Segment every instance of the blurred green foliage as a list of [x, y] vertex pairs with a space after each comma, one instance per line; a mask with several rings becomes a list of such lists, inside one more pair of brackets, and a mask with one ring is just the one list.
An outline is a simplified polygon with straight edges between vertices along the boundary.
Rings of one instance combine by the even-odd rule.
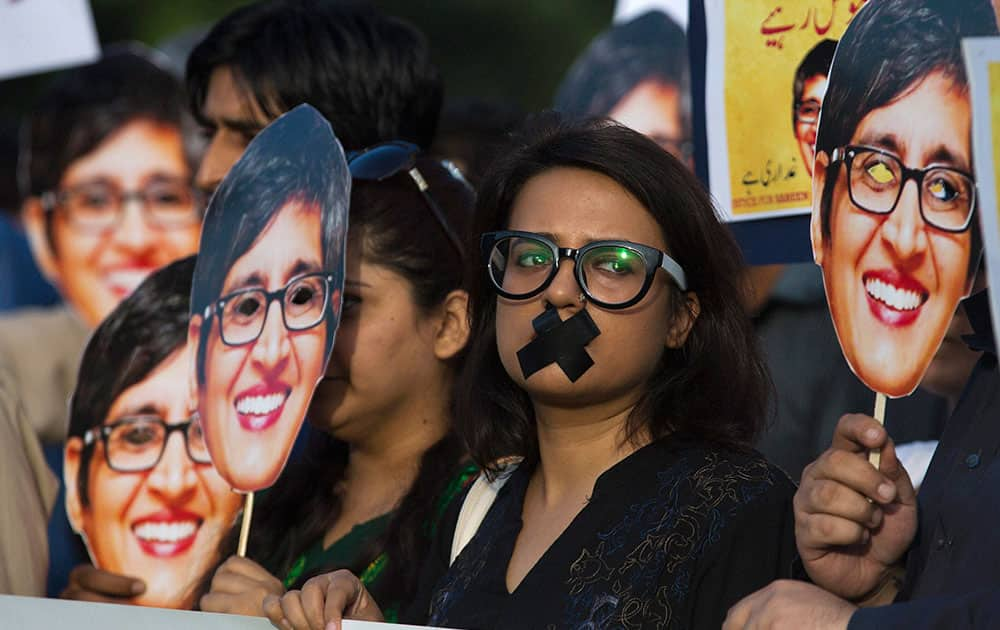
[[611, 22], [614, 0], [436, 0], [432, 2], [408, 0], [381, 0], [376, 3], [389, 13], [406, 19], [419, 27], [428, 36], [433, 53], [445, 76], [448, 97], [480, 97], [503, 100], [531, 110], [549, 107], [559, 82], [576, 56], [594, 36]]
[[[385, 11], [408, 20], [420, 28], [428, 37], [434, 57], [444, 73], [448, 99], [475, 97], [499, 101], [528, 110], [540, 109], [549, 105], [560, 80], [574, 58], [590, 39], [611, 21], [614, 0], [377, 0], [373, 1]], [[182, 33], [204, 29], [234, 8], [247, 3], [242, 0], [91, 0], [99, 37], [103, 43], [125, 40], [136, 40], [152, 45], [161, 45]], [[0, 120], [12, 121], [29, 109], [32, 101], [48, 76], [39, 75], [0, 82]]]

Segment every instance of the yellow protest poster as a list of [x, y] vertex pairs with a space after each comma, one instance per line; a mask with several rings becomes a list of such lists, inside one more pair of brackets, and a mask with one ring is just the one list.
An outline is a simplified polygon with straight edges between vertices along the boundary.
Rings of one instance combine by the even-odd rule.
[[706, 0], [707, 36], [706, 81], [706, 107], [710, 187], [727, 220], [738, 221], [808, 213], [810, 208], [813, 150], [827, 78], [838, 40], [865, 0]]

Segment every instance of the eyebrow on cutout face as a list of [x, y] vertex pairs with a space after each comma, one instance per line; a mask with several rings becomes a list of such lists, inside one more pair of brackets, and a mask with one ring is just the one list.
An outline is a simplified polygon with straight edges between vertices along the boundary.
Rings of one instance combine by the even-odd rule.
[[[261, 289], [266, 287], [268, 279], [267, 274], [260, 271], [253, 271], [234, 280], [231, 286], [227, 287], [223, 287], [223, 295], [244, 289]], [[291, 279], [307, 273], [314, 273], [324, 270], [319, 263], [299, 258], [295, 262], [285, 273], [284, 284], [288, 284]]]
[[[923, 155], [921, 164], [913, 165], [906, 159], [902, 160], [906, 166], [926, 167], [933, 164], [952, 167], [968, 171], [970, 167], [967, 159], [958, 155], [943, 143], [939, 143], [929, 152]], [[876, 136], [863, 136], [859, 139], [858, 144], [876, 147], [903, 157], [906, 151], [907, 143], [895, 134], [883, 134]]]
[[161, 410], [151, 403], [145, 403], [140, 405], [132, 405], [127, 407], [114, 415], [110, 422], [114, 422], [126, 417], [142, 416], [147, 415], [152, 415], [162, 417]]

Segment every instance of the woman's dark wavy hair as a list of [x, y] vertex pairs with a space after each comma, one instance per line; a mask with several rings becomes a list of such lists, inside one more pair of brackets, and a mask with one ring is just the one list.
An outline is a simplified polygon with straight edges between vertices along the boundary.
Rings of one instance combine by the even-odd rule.
[[[424, 309], [433, 309], [453, 290], [461, 288], [465, 264], [423, 201], [413, 180], [404, 172], [380, 182], [355, 180], [351, 188], [350, 231], [352, 242], [363, 242], [365, 261], [387, 267], [407, 280], [415, 304]], [[341, 501], [335, 489], [345, 476], [349, 445], [317, 431], [310, 432], [302, 457], [292, 461], [262, 501], [251, 530], [247, 553], [279, 577], [285, 576], [299, 555], [325, 534], [341, 513]], [[429, 543], [428, 524], [438, 520], [437, 503], [465, 457], [465, 450], [453, 431], [424, 453], [416, 480], [395, 511], [384, 535], [370, 543], [355, 567], [329, 567], [325, 570], [348, 568], [359, 574], [384, 550], [389, 560], [375, 596], [387, 601], [405, 601], [415, 593], [420, 565]], [[457, 234], [465, 236], [470, 226], [474, 196], [468, 185], [435, 160], [420, 157], [417, 166], [429, 186], [428, 190]], [[236, 531], [223, 545], [223, 558], [236, 550]], [[300, 585], [314, 573], [301, 576], [296, 584]], [[460, 356], [454, 360], [456, 370], [462, 365]], [[202, 588], [208, 588], [211, 575]]]
[[432, 63], [426, 39], [416, 28], [401, 20], [383, 14], [368, 3], [350, 0], [270, 0], [241, 7], [220, 20], [189, 56], [186, 72], [191, 109], [197, 117], [203, 108], [213, 70], [222, 67], [232, 68], [237, 82], [270, 119], [303, 102], [313, 105], [328, 119], [346, 149], [355, 150], [389, 139], [404, 139], [429, 148], [435, 132], [443, 98], [443, 83], [437, 67]]
[[[667, 349], [628, 421], [627, 437], [633, 439], [647, 433], [653, 440], [675, 431], [685, 431], [711, 441], [738, 448], [750, 446], [765, 422], [771, 383], [750, 322], [742, 307], [744, 294], [742, 254], [728, 229], [719, 221], [708, 193], [686, 167], [645, 136], [605, 119], [567, 122], [549, 113], [537, 118], [501, 152], [482, 184], [477, 198], [476, 233], [508, 228], [511, 208], [525, 184], [534, 177], [556, 168], [583, 169], [608, 176], [641, 202], [660, 226], [667, 250], [686, 271], [690, 291], [697, 294], [701, 310], [682, 349]], [[496, 341], [496, 298], [484, 262], [470, 266], [469, 290], [472, 338], [467, 355], [467, 368], [459, 378], [456, 414], [459, 429], [476, 463], [495, 473], [498, 460], [507, 456], [537, 457], [537, 438], [532, 404], [527, 394], [514, 383], [501, 364]], [[670, 281], [670, 303], [675, 317], [687, 304], [684, 293]]]
[[[304, 106], [287, 113], [258, 135], [231, 170], [214, 194], [202, 228], [201, 243], [212, 255], [201, 256], [192, 293], [192, 314], [205, 315], [207, 309], [220, 298], [227, 274], [234, 263], [250, 249], [290, 202], [321, 208], [321, 245], [324, 269], [333, 273], [342, 273], [343, 250], [337, 237], [345, 227], [342, 223], [346, 214], [344, 189], [349, 177], [339, 149], [331, 150], [331, 146], [336, 143], [325, 120]], [[218, 319], [211, 315], [203, 320], [196, 361], [198, 382], [204, 384], [206, 347], [209, 332]], [[332, 318], [328, 318], [325, 353], [333, 346]]]
[[[141, 382], [166, 359], [183, 346], [186, 340], [188, 315], [195, 257], [191, 256], [174, 262], [151, 274], [102, 321], [93, 334], [84, 351], [80, 365], [77, 384], [70, 402], [68, 437], [82, 438], [89, 429], [103, 424], [115, 400], [128, 388]], [[95, 449], [87, 448], [82, 452], [77, 485], [83, 507], [89, 504], [88, 485], [89, 467]]]
[[[840, 41], [832, 64], [815, 150], [830, 155], [835, 148], [848, 144], [861, 121], [872, 111], [885, 107], [906, 95], [931, 73], [940, 72], [953, 81], [957, 88], [967, 90], [968, 83], [961, 47], [962, 37], [998, 35], [995, 13], [989, 0], [966, 0], [957, 3], [950, 0], [881, 0], [870, 3], [858, 13]], [[830, 209], [840, 167], [839, 161], [828, 168], [821, 200], [821, 226], [824, 236], [830, 237]], [[969, 262], [968, 276], [974, 274], [978, 263], [981, 240], [978, 221], [972, 221], [972, 255]]]

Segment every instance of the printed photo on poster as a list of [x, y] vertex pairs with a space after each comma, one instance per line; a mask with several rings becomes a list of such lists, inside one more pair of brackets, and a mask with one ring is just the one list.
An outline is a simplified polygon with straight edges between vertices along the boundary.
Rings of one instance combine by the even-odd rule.
[[[1000, 278], [1000, 209], [997, 185], [1000, 180], [1000, 37], [967, 39], [963, 41], [966, 69], [970, 84], [973, 116], [973, 148], [977, 186], [977, 215], [982, 234], [986, 275], [991, 278]], [[1000, 290], [996, 288], [989, 291], [991, 302], [990, 306], [994, 335], [1000, 334]]]
[[809, 213], [810, 209], [813, 148], [829, 70], [839, 37], [865, 0], [706, 0], [707, 34], [706, 81], [706, 107], [710, 190], [720, 203], [726, 220], [739, 221]]
[[971, 139], [972, 121], [968, 87], [961, 50], [961, 37], [997, 34], [996, 22], [990, 0], [971, 0], [957, 5], [947, 0], [885, 0], [867, 4], [855, 17], [840, 42], [831, 71], [817, 137], [810, 236], [815, 260], [822, 268], [825, 291], [840, 345], [852, 370], [872, 390], [890, 397], [906, 396], [917, 387], [939, 347], [959, 303], [972, 289], [981, 254], [980, 231], [974, 215], [978, 208]]
[[206, 214], [194, 283], [189, 338], [194, 361], [190, 376], [210, 455], [221, 476], [241, 493], [270, 487], [284, 467], [315, 389], [326, 368], [340, 316], [344, 277], [345, 244], [351, 180], [344, 154], [328, 123], [312, 106], [302, 105], [281, 116], [258, 134], [215, 192]]
[[205, 573], [217, 564], [219, 543], [232, 526], [242, 500], [212, 466], [199, 420], [189, 404], [187, 371], [190, 361], [187, 343], [189, 300], [195, 264], [194, 257], [179, 260], [153, 273], [97, 327], [83, 354], [76, 389], [72, 397], [64, 463], [66, 511], [73, 529], [83, 537], [93, 564], [104, 571], [140, 579], [146, 588], [132, 600], [135, 604], [175, 608], [190, 608], [196, 603], [194, 591]]
[[573, 63], [556, 94], [554, 109], [571, 116], [605, 116], [648, 136], [692, 169], [695, 159], [692, 140], [691, 87], [686, 30], [664, 12], [654, 9], [625, 22], [617, 23], [596, 37]]

